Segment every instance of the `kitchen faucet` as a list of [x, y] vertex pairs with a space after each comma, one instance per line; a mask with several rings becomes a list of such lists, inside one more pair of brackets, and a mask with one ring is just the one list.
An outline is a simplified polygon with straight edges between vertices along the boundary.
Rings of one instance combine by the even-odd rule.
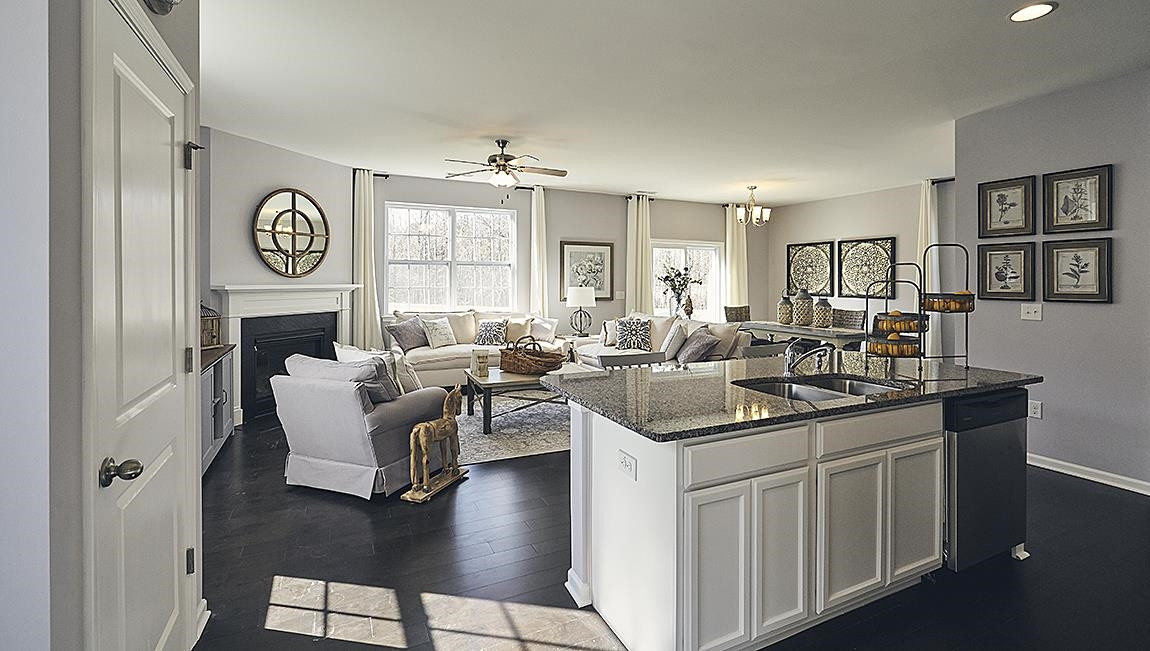
[[795, 367], [800, 363], [809, 357], [816, 356], [815, 373], [823, 373], [823, 363], [827, 356], [836, 349], [832, 344], [822, 344], [806, 352], [796, 356], [796, 346], [800, 344], [801, 340], [797, 339], [787, 346], [784, 353], [784, 376], [791, 377], [795, 375]]

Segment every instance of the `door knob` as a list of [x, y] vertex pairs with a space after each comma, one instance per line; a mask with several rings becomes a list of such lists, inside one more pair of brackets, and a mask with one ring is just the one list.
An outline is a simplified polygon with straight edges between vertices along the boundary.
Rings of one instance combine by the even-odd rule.
[[129, 459], [119, 464], [111, 457], [107, 457], [103, 461], [98, 472], [100, 487], [106, 487], [110, 486], [115, 478], [119, 478], [126, 481], [132, 480], [140, 476], [144, 468], [143, 464], [138, 459]]

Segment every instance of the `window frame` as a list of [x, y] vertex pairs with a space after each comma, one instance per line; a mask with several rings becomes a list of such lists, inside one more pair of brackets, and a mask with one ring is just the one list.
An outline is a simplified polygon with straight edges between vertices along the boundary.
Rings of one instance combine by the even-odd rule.
[[[673, 239], [663, 238], [659, 239], [651, 238], [651, 252], [653, 261], [654, 249], [659, 248], [699, 249], [703, 248], [712, 249], [717, 253], [717, 272], [719, 276], [716, 283], [717, 293], [716, 313], [712, 315], [721, 323], [724, 319], [722, 308], [726, 298], [725, 243], [720, 241]], [[661, 270], [652, 268], [652, 288], [653, 294], [659, 291], [656, 278]]]
[[[395, 309], [390, 300], [390, 263], [446, 266], [448, 270], [448, 304], [444, 306], [408, 306], [403, 310], [415, 312], [455, 312], [471, 309], [497, 311], [505, 310], [513, 312], [518, 304], [517, 290], [518, 286], [517, 272], [518, 252], [518, 211], [514, 209], [480, 207], [397, 201], [384, 201], [383, 226], [382, 258], [384, 274], [382, 311], [388, 315]], [[444, 261], [409, 259], [393, 259], [389, 256], [390, 212], [392, 208], [424, 210], [442, 210], [448, 212], [449, 218], [448, 259]], [[511, 226], [509, 240], [510, 262], [470, 261], [456, 261], [456, 225], [458, 212], [502, 213], [511, 216]], [[460, 306], [456, 304], [457, 269], [459, 265], [500, 267], [509, 266], [510, 272], [509, 307], [468, 305]]]

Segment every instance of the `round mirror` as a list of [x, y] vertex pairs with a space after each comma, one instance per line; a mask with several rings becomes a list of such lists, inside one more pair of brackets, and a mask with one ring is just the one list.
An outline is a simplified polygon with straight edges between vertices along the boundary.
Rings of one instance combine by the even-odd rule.
[[255, 213], [253, 229], [254, 240], [258, 255], [267, 266], [278, 274], [288, 277], [303, 277], [315, 271], [325, 258], [329, 242], [328, 222], [322, 208], [310, 195], [298, 189], [280, 189], [269, 194], [260, 203]]

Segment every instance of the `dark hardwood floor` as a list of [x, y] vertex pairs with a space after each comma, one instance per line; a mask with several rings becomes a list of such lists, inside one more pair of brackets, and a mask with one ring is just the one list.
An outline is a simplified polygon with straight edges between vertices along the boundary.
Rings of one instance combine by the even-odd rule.
[[[318, 490], [285, 486], [282, 473], [287, 444], [274, 418], [250, 423], [230, 441], [204, 477], [204, 594], [213, 613], [197, 649], [394, 648], [466, 650], [486, 648], [599, 650], [619, 647], [591, 610], [577, 610], [562, 585], [569, 565], [568, 453], [557, 453], [471, 466], [470, 478], [424, 505], [411, 505], [393, 497], [366, 500]], [[937, 571], [935, 583], [926, 582], [783, 641], [772, 649], [1146, 649], [1150, 632], [1150, 498], [1031, 467], [1029, 474], [1029, 561], [996, 558], [960, 574]], [[340, 640], [374, 639], [373, 646]]]

